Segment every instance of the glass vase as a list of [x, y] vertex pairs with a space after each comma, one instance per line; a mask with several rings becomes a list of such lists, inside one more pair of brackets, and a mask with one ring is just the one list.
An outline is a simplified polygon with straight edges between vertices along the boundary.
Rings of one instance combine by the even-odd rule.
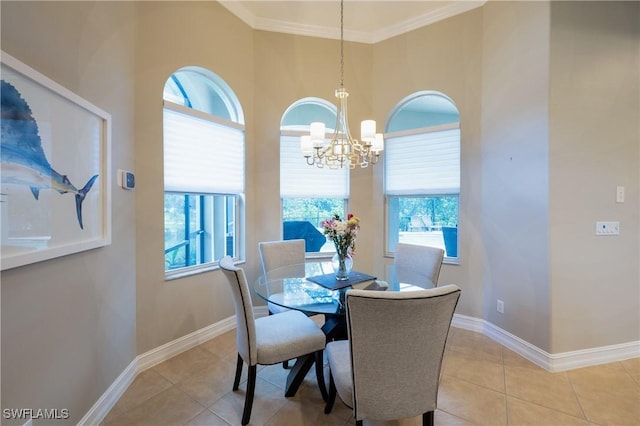
[[353, 260], [349, 252], [342, 256], [336, 252], [332, 259], [332, 264], [335, 274], [336, 280], [342, 281], [348, 279], [353, 266]]

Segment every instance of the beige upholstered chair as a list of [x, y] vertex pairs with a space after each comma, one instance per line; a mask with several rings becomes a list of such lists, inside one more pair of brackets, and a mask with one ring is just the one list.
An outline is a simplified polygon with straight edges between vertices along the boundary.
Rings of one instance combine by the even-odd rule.
[[438, 279], [444, 255], [444, 250], [439, 248], [424, 246], [402, 243], [397, 243], [396, 247], [394, 265], [397, 278], [399, 282], [404, 282], [423, 287], [428, 288], [437, 286]]
[[255, 319], [249, 288], [244, 270], [235, 266], [230, 256], [226, 256], [219, 261], [219, 265], [227, 280], [231, 290], [235, 307], [237, 328], [236, 335], [238, 354], [236, 372], [233, 387], [234, 391], [238, 389], [244, 361], [248, 366], [248, 376], [244, 409], [242, 417], [242, 425], [246, 425], [250, 419], [256, 380], [257, 364], [267, 365], [280, 363], [287, 360], [315, 353], [316, 373], [321, 392], [326, 394], [323, 372], [323, 352], [325, 345], [326, 337], [318, 325], [301, 312], [293, 310]]
[[[266, 275], [268, 271], [272, 271], [278, 268], [305, 263], [305, 256], [306, 244], [304, 239], [293, 239], [291, 240], [283, 240], [263, 242], [259, 242], [258, 246], [263, 272]], [[289, 309], [267, 301], [269, 315], [286, 311]], [[302, 268], [299, 275], [303, 277], [305, 273], [304, 268]], [[283, 367], [288, 368], [288, 361], [283, 361]]]
[[[266, 275], [268, 271], [287, 266], [299, 264], [304, 264], [305, 260], [305, 239], [295, 239], [293, 240], [283, 240], [277, 241], [259, 242], [258, 246], [263, 272]], [[282, 312], [288, 309], [275, 304], [268, 302], [268, 309], [270, 314]], [[301, 270], [301, 276], [304, 276], [304, 270]]]
[[433, 425], [433, 412], [437, 406], [437, 396], [442, 360], [452, 317], [461, 292], [455, 284], [435, 288], [402, 292], [350, 290], [346, 293], [348, 340], [330, 342], [325, 346], [330, 370], [330, 388], [325, 413], [331, 412], [337, 394], [346, 405], [352, 408], [357, 425], [362, 425], [363, 419], [392, 420], [423, 415], [423, 425]]

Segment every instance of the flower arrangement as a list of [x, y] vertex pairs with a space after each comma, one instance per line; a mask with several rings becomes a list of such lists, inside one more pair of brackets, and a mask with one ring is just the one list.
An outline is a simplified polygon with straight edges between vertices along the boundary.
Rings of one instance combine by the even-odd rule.
[[325, 220], [321, 223], [324, 230], [324, 235], [328, 236], [334, 244], [336, 249], [336, 254], [338, 265], [336, 272], [336, 279], [347, 279], [352, 264], [349, 256], [355, 252], [355, 246], [357, 233], [360, 228], [360, 219], [349, 212], [344, 222], [337, 213], [330, 219]]
[[348, 213], [346, 221], [343, 221], [338, 214], [335, 214], [333, 218], [322, 221], [322, 226], [324, 229], [324, 234], [330, 238], [334, 244], [337, 252], [339, 256], [344, 256], [351, 251], [351, 253], [355, 253], [355, 245], [357, 233], [360, 228], [360, 219], [351, 213]]

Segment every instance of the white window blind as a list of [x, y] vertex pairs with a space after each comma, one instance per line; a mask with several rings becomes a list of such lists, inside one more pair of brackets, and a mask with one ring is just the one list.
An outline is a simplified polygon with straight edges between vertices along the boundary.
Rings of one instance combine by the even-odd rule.
[[280, 146], [280, 192], [282, 198], [349, 198], [349, 172], [348, 168], [335, 169], [321, 168], [314, 166], [309, 166], [302, 154], [300, 147], [300, 136], [282, 135]]
[[460, 190], [460, 129], [451, 129], [439, 131], [385, 138], [385, 195], [448, 194], [458, 194]]
[[164, 107], [164, 183], [165, 191], [173, 191], [206, 194], [235, 194], [244, 193], [244, 133], [242, 129], [206, 119], [205, 114], [196, 111], [192, 114]]

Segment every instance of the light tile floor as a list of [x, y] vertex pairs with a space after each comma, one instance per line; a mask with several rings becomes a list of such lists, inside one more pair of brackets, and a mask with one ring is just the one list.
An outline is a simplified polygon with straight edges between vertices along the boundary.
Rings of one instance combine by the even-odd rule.
[[[538, 425], [542, 426], [567, 425], [640, 425], [640, 358], [564, 372], [549, 373], [481, 334], [452, 327], [444, 357], [435, 425]], [[139, 374], [105, 419], [103, 426], [132, 425], [239, 425], [244, 401], [244, 385], [236, 393], [231, 390], [236, 362], [235, 330], [213, 339]], [[283, 388], [288, 371], [280, 365], [259, 367], [254, 404], [250, 424], [271, 426], [328, 425], [351, 425], [355, 423], [348, 408], [337, 399], [331, 415], [324, 415], [324, 405], [312, 370], [295, 396], [285, 399]], [[391, 422], [364, 421], [365, 425], [421, 425], [420, 417]]]

